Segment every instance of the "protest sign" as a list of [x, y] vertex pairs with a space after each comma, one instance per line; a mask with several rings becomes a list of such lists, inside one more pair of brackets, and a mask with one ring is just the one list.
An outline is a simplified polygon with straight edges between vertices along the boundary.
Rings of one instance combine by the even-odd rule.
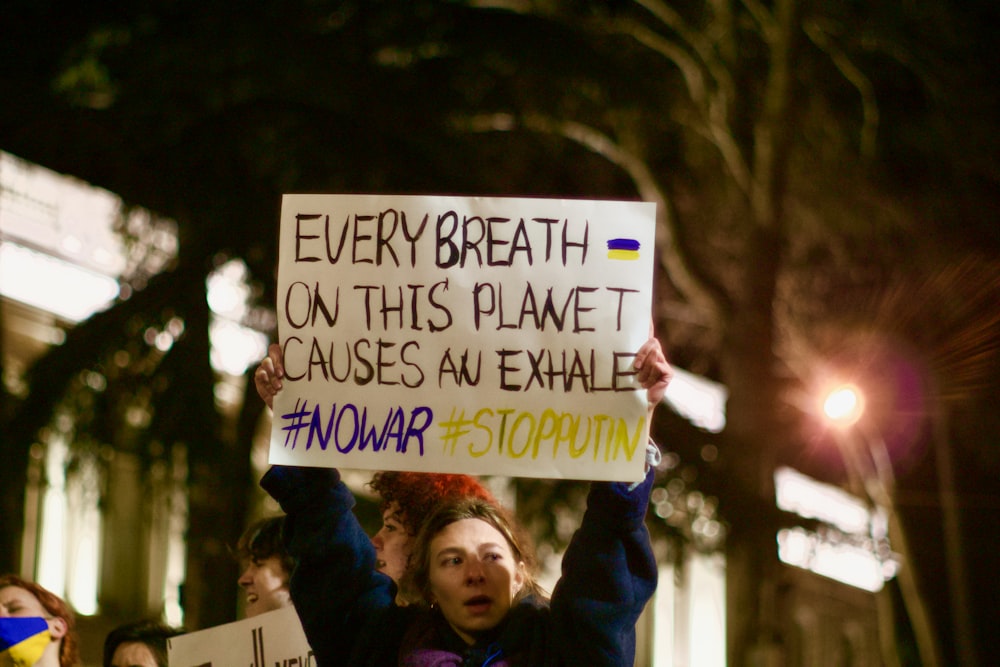
[[170, 667], [231, 667], [235, 665], [254, 667], [312, 667], [316, 664], [297, 615], [293, 607], [286, 607], [239, 621], [173, 637], [168, 640], [168, 663]]
[[269, 462], [288, 465], [631, 481], [641, 478], [648, 427], [645, 396], [631, 371], [635, 353], [649, 335], [656, 205], [639, 202], [518, 198], [302, 194], [283, 197], [280, 225], [278, 286], [278, 330], [286, 372], [283, 389], [275, 398]]

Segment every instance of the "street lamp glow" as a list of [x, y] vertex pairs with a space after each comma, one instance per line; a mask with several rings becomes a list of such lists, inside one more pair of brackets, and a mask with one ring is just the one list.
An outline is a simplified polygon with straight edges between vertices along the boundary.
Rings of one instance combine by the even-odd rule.
[[849, 426], [857, 422], [864, 410], [864, 399], [858, 388], [852, 385], [842, 385], [828, 392], [823, 400], [822, 411], [826, 418], [838, 426]]

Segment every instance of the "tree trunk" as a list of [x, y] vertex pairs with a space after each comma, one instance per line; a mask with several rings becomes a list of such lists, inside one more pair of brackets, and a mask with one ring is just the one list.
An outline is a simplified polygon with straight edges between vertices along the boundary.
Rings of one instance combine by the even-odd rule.
[[[777, 571], [775, 537], [773, 472], [776, 464], [776, 452], [783, 448], [781, 430], [775, 420], [778, 392], [775, 377], [774, 335], [772, 329], [772, 306], [778, 260], [777, 239], [761, 227], [749, 242], [754, 251], [747, 256], [744, 291], [727, 326], [722, 372], [729, 391], [725, 445], [729, 451], [722, 455], [735, 462], [726, 468], [735, 483], [724, 510], [735, 531], [726, 541], [732, 546], [727, 569], [727, 631], [729, 635], [729, 665], [740, 666], [751, 653], [764, 651], [775, 641], [777, 630], [771, 624], [775, 611], [765, 603], [775, 597], [767, 591], [774, 588]], [[736, 463], [737, 459], [753, 463]]]
[[178, 371], [170, 383], [172, 395], [163, 407], [174, 443], [185, 446], [188, 454], [189, 506], [187, 542], [187, 568], [182, 599], [187, 629], [194, 630], [235, 621], [238, 568], [231, 551], [242, 529], [245, 506], [245, 476], [239, 473], [248, 463], [245, 449], [235, 447], [232, 437], [226, 442], [214, 397], [215, 378], [210, 364], [209, 311], [205, 294], [202, 290], [192, 298], [185, 311], [185, 338], [178, 343], [178, 358], [171, 363]]
[[[753, 131], [751, 188], [748, 199], [749, 232], [742, 255], [744, 271], [724, 337], [722, 377], [731, 392], [727, 412], [727, 438], [730, 448], [741, 447], [727, 456], [753, 460], [753, 465], [733, 467], [750, 504], [742, 510], [731, 506], [727, 511], [744, 526], [749, 544], [733, 554], [735, 567], [727, 567], [727, 629], [729, 633], [728, 662], [735, 667], [776, 659], [780, 654], [781, 635], [774, 624], [780, 575], [775, 543], [774, 496], [773, 473], [787, 445], [783, 435], [789, 432], [780, 422], [781, 407], [775, 339], [775, 295], [784, 242], [784, 199], [786, 194], [791, 122], [794, 115], [793, 65], [798, 44], [800, 4], [798, 0], [778, 0], [773, 7], [774, 30], [769, 33], [770, 60], [767, 82], [763, 92], [761, 113]], [[747, 607], [747, 599], [758, 603]]]

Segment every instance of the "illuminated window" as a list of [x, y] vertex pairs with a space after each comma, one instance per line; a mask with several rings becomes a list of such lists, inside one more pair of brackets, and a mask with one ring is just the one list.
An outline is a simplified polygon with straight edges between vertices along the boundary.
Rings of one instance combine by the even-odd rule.
[[777, 505], [780, 509], [823, 522], [819, 531], [811, 531], [801, 527], [780, 530], [777, 537], [779, 559], [786, 564], [802, 568], [846, 584], [872, 592], [880, 590], [886, 581], [894, 577], [898, 569], [898, 560], [889, 548], [887, 532], [887, 518], [883, 511], [870, 509], [858, 499], [834, 486], [821, 483], [789, 468], [779, 468], [774, 475]]

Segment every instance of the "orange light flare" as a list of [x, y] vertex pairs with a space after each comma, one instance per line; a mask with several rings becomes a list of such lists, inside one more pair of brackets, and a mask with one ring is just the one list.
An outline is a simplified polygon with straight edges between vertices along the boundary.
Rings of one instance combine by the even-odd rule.
[[854, 384], [845, 383], [833, 385], [820, 395], [820, 412], [830, 424], [839, 428], [846, 428], [855, 424], [861, 417], [865, 409], [865, 398], [863, 392]]

